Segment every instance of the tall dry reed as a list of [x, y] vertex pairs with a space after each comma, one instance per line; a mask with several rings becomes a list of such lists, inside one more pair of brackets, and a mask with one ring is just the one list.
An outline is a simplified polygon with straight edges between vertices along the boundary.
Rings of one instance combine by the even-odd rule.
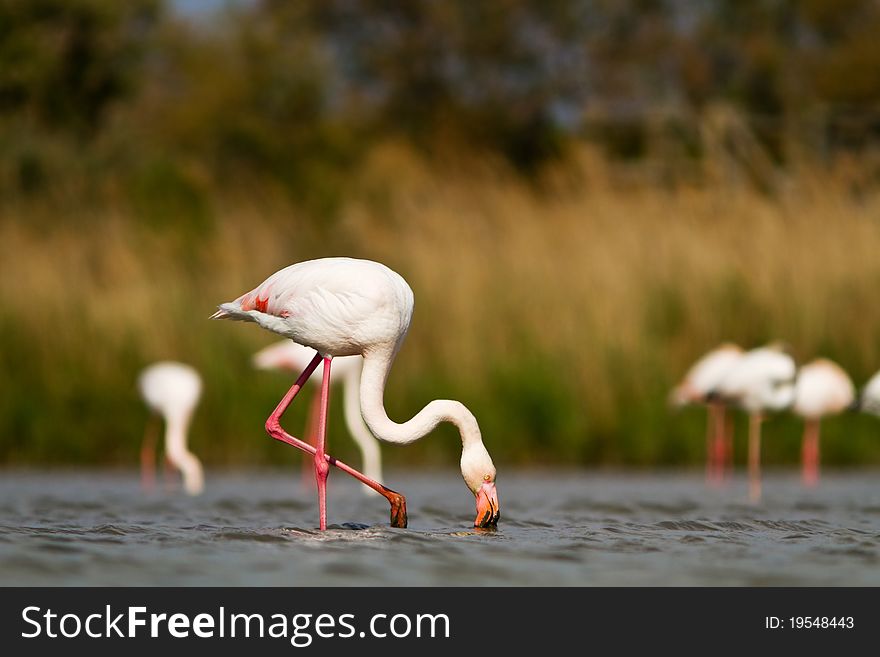
[[[251, 371], [248, 355], [274, 338], [253, 326], [207, 322], [216, 303], [233, 298], [284, 265], [313, 257], [344, 255], [381, 260], [403, 274], [417, 295], [414, 322], [390, 381], [387, 401], [392, 418], [406, 418], [433, 397], [460, 398], [478, 414], [488, 445], [501, 463], [689, 464], [702, 458], [702, 419], [698, 410], [674, 414], [666, 407], [666, 393], [694, 358], [725, 339], [749, 346], [785, 339], [801, 361], [821, 354], [839, 361], [859, 384], [880, 365], [880, 194], [853, 195], [844, 181], [805, 168], [776, 197], [722, 185], [667, 190], [654, 185], [614, 183], [604, 166], [587, 151], [534, 186], [491, 162], [447, 159], [430, 165], [400, 146], [379, 147], [351, 180], [338, 216], [319, 223], [265, 189], [209, 193], [208, 221], [190, 222], [172, 215], [146, 220], [123, 201], [88, 211], [53, 203], [6, 206], [0, 219], [0, 317], [3, 393], [0, 398], [0, 458], [7, 462], [133, 462], [144, 414], [132, 384], [139, 368], [157, 358], [175, 358], [195, 364], [206, 376], [206, 400], [194, 426], [194, 446], [214, 463], [292, 461], [295, 457], [263, 436], [262, 422], [292, 377]], [[824, 453], [831, 462], [880, 463], [880, 422], [864, 417], [844, 417], [827, 421]], [[447, 428], [413, 448], [386, 448], [392, 461], [455, 463], [455, 432]], [[767, 428], [769, 462], [793, 462], [797, 457], [798, 422], [781, 416]], [[330, 441], [340, 458], [353, 456], [336, 407]], [[294, 433], [303, 423], [303, 408], [295, 408], [289, 421]]]

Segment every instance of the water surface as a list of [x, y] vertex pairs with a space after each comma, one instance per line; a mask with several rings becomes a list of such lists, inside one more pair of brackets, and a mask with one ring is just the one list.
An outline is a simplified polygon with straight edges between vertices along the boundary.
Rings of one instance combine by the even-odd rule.
[[77, 471], [40, 472], [6, 471], [0, 474], [0, 585], [772, 585], [880, 585], [880, 471], [827, 473], [819, 489], [804, 491], [793, 473], [770, 474], [765, 480], [765, 499], [759, 506], [747, 503], [742, 480], [722, 489], [706, 489], [700, 473], [612, 474], [587, 471], [504, 472], [498, 483], [503, 518], [497, 531], [473, 530], [474, 501], [456, 472], [389, 473], [389, 484], [407, 496], [410, 524], [406, 530], [388, 528], [386, 502], [363, 496], [356, 483], [332, 472], [327, 533], [318, 532], [315, 496], [301, 487], [298, 471], [207, 472], [207, 492], [199, 498], [186, 498], [179, 490], [142, 494], [135, 472]]

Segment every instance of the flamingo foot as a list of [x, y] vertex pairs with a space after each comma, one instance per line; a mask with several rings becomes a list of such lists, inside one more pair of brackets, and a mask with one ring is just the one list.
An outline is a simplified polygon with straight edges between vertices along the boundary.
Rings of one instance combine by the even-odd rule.
[[387, 498], [390, 503], [390, 526], [398, 528], [406, 528], [408, 521], [406, 507], [406, 501], [404, 496], [389, 489], [386, 490], [388, 494]]

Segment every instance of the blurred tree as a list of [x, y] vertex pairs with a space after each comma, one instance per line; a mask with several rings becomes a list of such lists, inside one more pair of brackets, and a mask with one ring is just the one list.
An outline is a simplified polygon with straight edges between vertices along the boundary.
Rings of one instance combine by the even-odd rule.
[[154, 121], [149, 130], [158, 135], [162, 151], [205, 163], [222, 184], [232, 181], [265, 184], [268, 179], [281, 185], [296, 201], [304, 203], [320, 215], [332, 214], [344, 185], [343, 174], [357, 158], [359, 124], [352, 105], [340, 110], [335, 88], [336, 77], [311, 26], [297, 4], [291, 4], [283, 22], [246, 6], [226, 13], [218, 25], [206, 27], [181, 24], [170, 26], [164, 32], [161, 51], [155, 53], [153, 86], [149, 112]]
[[160, 17], [160, 0], [133, 0], [121, 3], [92, 0], [0, 0], [0, 116], [23, 115], [45, 128], [68, 130], [85, 136], [96, 131], [109, 104], [130, 94], [140, 82], [140, 65], [151, 32]]
[[[583, 83], [582, 28], [586, 15], [582, 3], [547, 3], [536, 0], [505, 0], [486, 4], [463, 1], [435, 2], [427, 0], [405, 3], [371, 0], [353, 1], [307, 2], [310, 18], [337, 66], [344, 97], [361, 99], [377, 129], [406, 136], [423, 145], [433, 145], [441, 139], [499, 151], [520, 167], [528, 169], [561, 150], [561, 125], [566, 114], [578, 110], [586, 87]], [[286, 26], [301, 13], [286, 2], [264, 0], [260, 9]]]
[[804, 60], [811, 91], [822, 104], [825, 124], [824, 146], [835, 148], [858, 149], [875, 148], [880, 140], [880, 41], [877, 37], [880, 32], [880, 3], [870, 0], [846, 0], [840, 3], [829, 0], [810, 0], [804, 3], [803, 18], [810, 31], [812, 48]]
[[[74, 151], [100, 162], [86, 176], [104, 180], [136, 170], [134, 188], [142, 201], [173, 180], [181, 198], [207, 193], [206, 182], [253, 181], [277, 183], [293, 198], [328, 216], [339, 206], [348, 173], [373, 143], [400, 136], [434, 153], [442, 149], [500, 155], [530, 176], [578, 137], [601, 143], [608, 154], [633, 161], [686, 159], [707, 162], [716, 151], [699, 127], [712, 117], [719, 102], [742, 117], [734, 121], [775, 168], [799, 142], [825, 154], [829, 146], [872, 147], [880, 137], [880, 5], [876, 0], [773, 0], [695, 3], [687, 0], [499, 0], [495, 2], [355, 0], [231, 2], [225, 11], [177, 15], [161, 0], [112, 3], [101, 0], [0, 0], [0, 150], [0, 187], [37, 191], [56, 179]], [[204, 200], [180, 202], [201, 216], [209, 204]], [[75, 146], [65, 145], [59, 135], [73, 135]], [[723, 134], [714, 146], [727, 147]]]
[[863, 138], [867, 136], [871, 122], [880, 119], [880, 44], [876, 37], [880, 28], [880, 3], [873, 0], [765, 0], [761, 2], [717, 2], [701, 12], [692, 34], [682, 42], [680, 59], [683, 84], [689, 99], [698, 108], [718, 99], [731, 101], [744, 112], [753, 129], [777, 155], [781, 155], [781, 139], [789, 125], [816, 111], [824, 112], [827, 127], [851, 120], [855, 104], [866, 121], [859, 132]]

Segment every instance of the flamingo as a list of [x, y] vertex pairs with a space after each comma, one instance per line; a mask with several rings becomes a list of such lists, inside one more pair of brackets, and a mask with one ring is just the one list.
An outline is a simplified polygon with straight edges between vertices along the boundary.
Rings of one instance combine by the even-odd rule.
[[689, 369], [682, 382], [673, 389], [671, 396], [672, 403], [678, 406], [694, 403], [707, 405], [708, 410], [706, 460], [706, 475], [708, 484], [716, 484], [722, 481], [731, 458], [732, 446], [732, 432], [726, 428], [726, 407], [724, 402], [711, 394], [717, 387], [723, 378], [742, 357], [743, 351], [739, 346], [729, 343], [725, 343], [704, 355]]
[[[496, 469], [484, 444], [476, 418], [462, 403], [450, 400], [433, 400], [407, 422], [397, 423], [389, 418], [384, 407], [384, 389], [390, 369], [410, 326], [414, 300], [412, 289], [399, 274], [377, 262], [347, 258], [325, 258], [293, 264], [276, 272], [255, 288], [231, 302], [221, 304], [212, 318], [248, 321], [316, 350], [314, 357], [266, 421], [266, 430], [271, 437], [313, 455], [318, 494], [320, 530], [326, 530], [326, 495], [329, 466], [335, 466], [380, 493], [391, 505], [391, 526], [406, 527], [407, 521], [405, 497], [326, 454], [325, 445], [331, 364], [334, 357], [361, 355], [364, 359], [360, 389], [360, 402], [363, 418], [375, 437], [392, 443], [407, 444], [424, 437], [441, 422], [450, 422], [457, 427], [462, 442], [461, 473], [476, 502], [475, 527], [495, 526], [500, 516], [496, 485]], [[279, 425], [281, 418], [308, 378], [323, 360], [323, 372], [316, 447], [292, 436]]]
[[858, 409], [875, 415], [880, 416], [880, 371], [870, 379], [863, 389], [857, 402]]
[[[359, 393], [360, 377], [363, 364], [362, 356], [340, 356], [334, 359], [330, 382], [331, 386], [335, 383], [341, 383], [343, 389], [344, 417], [348, 430], [361, 452], [365, 476], [378, 482], [383, 480], [380, 448], [377, 440], [370, 432], [363, 420], [360, 410]], [[270, 345], [256, 353], [253, 358], [254, 366], [260, 369], [280, 369], [301, 372], [308, 366], [314, 354], [313, 350], [289, 340], [283, 340]], [[313, 436], [319, 412], [320, 397], [317, 393], [313, 399], [307, 423], [309, 437]], [[372, 488], [365, 486], [361, 489], [371, 495], [378, 495]], [[309, 379], [320, 389], [320, 381], [317, 377]]]
[[[154, 364], [143, 370], [138, 379], [138, 386], [142, 397], [149, 408], [165, 420], [165, 454], [167, 461], [181, 472], [185, 491], [191, 495], [198, 495], [203, 491], [204, 485], [203, 469], [200, 461], [187, 447], [187, 433], [190, 421], [200, 397], [202, 385], [201, 378], [195, 369], [185, 364], [169, 361], [162, 361]], [[155, 434], [148, 425], [141, 451], [142, 479], [146, 488], [151, 488], [154, 480]]]
[[720, 397], [741, 407], [749, 415], [749, 443], [748, 447], [749, 497], [752, 502], [760, 502], [761, 494], [760, 450], [761, 424], [767, 411], [780, 411], [790, 406], [794, 398], [795, 362], [790, 356], [779, 348], [773, 345], [751, 350], [742, 356], [738, 363], [724, 376], [716, 391]]
[[823, 416], [842, 412], [853, 404], [855, 397], [854, 385], [846, 372], [835, 363], [826, 359], [817, 359], [800, 368], [795, 386], [793, 410], [796, 414], [804, 418], [805, 426], [802, 444], [802, 480], [804, 485], [812, 487], [819, 482], [819, 455], [820, 421]]

